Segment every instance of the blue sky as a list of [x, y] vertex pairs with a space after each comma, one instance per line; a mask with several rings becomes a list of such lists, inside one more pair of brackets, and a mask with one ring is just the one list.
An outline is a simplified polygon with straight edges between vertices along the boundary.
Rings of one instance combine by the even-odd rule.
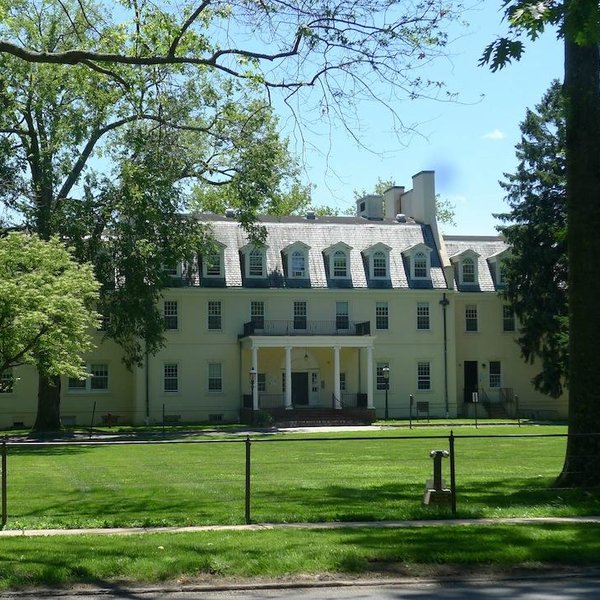
[[449, 89], [460, 92], [460, 103], [450, 103], [419, 100], [403, 102], [398, 111], [406, 121], [420, 123], [418, 134], [406, 139], [408, 145], [404, 148], [391, 132], [392, 125], [382, 110], [374, 106], [363, 106], [360, 111], [361, 137], [367, 146], [379, 153], [372, 153], [360, 147], [343, 132], [333, 133], [327, 157], [305, 146], [303, 159], [307, 178], [314, 185], [313, 204], [345, 208], [353, 203], [353, 190], [371, 190], [378, 177], [394, 179], [395, 183], [411, 188], [411, 176], [422, 170], [436, 170], [436, 192], [455, 203], [457, 227], [443, 226], [444, 233], [490, 235], [496, 234], [492, 213], [506, 211], [502, 190], [498, 184], [504, 172], [514, 172], [516, 164], [515, 145], [520, 139], [519, 123], [523, 120], [526, 108], [537, 105], [553, 78], [562, 79], [563, 57], [561, 44], [550, 31], [534, 43], [529, 43], [521, 61], [495, 73], [476, 65], [484, 47], [505, 30], [501, 23], [500, 0], [488, 0], [479, 8], [468, 13], [469, 27], [451, 46], [452, 57], [438, 62], [432, 70], [431, 77], [444, 79]]

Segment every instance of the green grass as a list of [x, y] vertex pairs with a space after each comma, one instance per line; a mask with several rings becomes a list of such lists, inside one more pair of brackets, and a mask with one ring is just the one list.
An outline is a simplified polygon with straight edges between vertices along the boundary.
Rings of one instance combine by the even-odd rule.
[[83, 583], [115, 587], [140, 583], [209, 581], [215, 583], [221, 577], [260, 577], [269, 578], [324, 574], [432, 575], [439, 566], [446, 575], [450, 567], [479, 567], [506, 572], [517, 565], [531, 568], [598, 565], [600, 561], [600, 526], [587, 524], [558, 524], [552, 525], [437, 527], [423, 529], [299, 530], [219, 531], [197, 533], [149, 534], [130, 536], [21, 537], [3, 539], [1, 544], [0, 589], [40, 586], [56, 586]]
[[[244, 523], [245, 446], [241, 437], [227, 443], [129, 445], [115, 446], [68, 446], [8, 448], [8, 528], [147, 526]], [[423, 427], [416, 429], [389, 429], [362, 434], [358, 441], [356, 432], [321, 435], [265, 435], [252, 437], [251, 512], [252, 522], [297, 522], [422, 519], [450, 516], [449, 508], [421, 507], [424, 484], [432, 475], [431, 449], [448, 449], [447, 428]], [[599, 515], [600, 501], [597, 494], [552, 489], [552, 483], [563, 465], [565, 437], [485, 438], [489, 434], [565, 433], [565, 427], [506, 427], [464, 428], [454, 431], [458, 436], [456, 442], [457, 502], [459, 517]], [[445, 479], [449, 478], [447, 459], [444, 463]], [[410, 439], [392, 439], [400, 434]], [[437, 438], [422, 439], [426, 434]]]

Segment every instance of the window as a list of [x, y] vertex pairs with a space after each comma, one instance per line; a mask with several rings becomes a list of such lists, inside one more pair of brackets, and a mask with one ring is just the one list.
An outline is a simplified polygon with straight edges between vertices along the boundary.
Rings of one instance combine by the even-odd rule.
[[165, 329], [170, 330], [178, 330], [178, 301], [164, 301], [163, 313], [164, 317], [164, 323]]
[[414, 278], [428, 278], [427, 258], [424, 252], [417, 252], [414, 256], [413, 261], [414, 269], [413, 274]]
[[178, 381], [178, 363], [165, 363], [163, 366], [163, 388], [164, 392], [179, 392]]
[[383, 278], [387, 277], [387, 262], [385, 253], [381, 251], [377, 251], [373, 253], [372, 258], [373, 269], [372, 273], [374, 278]]
[[291, 255], [291, 268], [290, 270], [292, 278], [306, 278], [306, 258], [305, 253], [299, 250], [294, 250]]
[[5, 369], [0, 375], [0, 393], [13, 393], [14, 379], [12, 368]]
[[222, 367], [221, 363], [209, 363], [208, 368], [208, 392], [222, 392]]
[[[389, 386], [389, 362], [379, 362], [376, 366], [376, 386], [377, 390], [384, 390], [389, 389], [388, 384]], [[384, 375], [384, 367], [388, 367], [388, 378], [386, 379]]]
[[417, 389], [422, 391], [431, 390], [431, 371], [429, 362], [418, 362], [417, 367]]
[[462, 283], [476, 283], [475, 272], [475, 261], [471, 258], [464, 258], [462, 262]]
[[251, 321], [255, 328], [260, 330], [264, 329], [264, 302], [260, 301], [251, 301], [250, 310], [250, 317]]
[[221, 301], [208, 301], [208, 330], [221, 330], [222, 326]]
[[342, 250], [336, 250], [333, 255], [333, 277], [347, 277], [347, 260], [346, 253]]
[[177, 263], [171, 263], [173, 264], [164, 265], [163, 267], [163, 271], [166, 276], [173, 277], [177, 277], [179, 274], [179, 269]]
[[467, 305], [465, 308], [465, 330], [468, 332], [478, 332], [478, 311], [476, 305]]
[[294, 303], [294, 329], [307, 329], [307, 306], [305, 301], [298, 301]]
[[101, 315], [99, 321], [98, 328], [97, 326], [97, 331], [107, 331], [109, 327], [110, 323], [110, 316], [106, 315]]
[[248, 277], [264, 277], [264, 252], [259, 249], [252, 249], [248, 255]]
[[219, 251], [215, 251], [208, 254], [204, 256], [203, 265], [204, 272], [204, 276], [209, 277], [222, 277], [222, 267], [221, 254]]
[[95, 391], [107, 391], [109, 388], [109, 371], [108, 364], [104, 363], [92, 363], [85, 366], [88, 377], [81, 379], [69, 378], [68, 383], [68, 390]]
[[266, 374], [264, 373], [258, 373], [257, 376], [257, 391], [260, 392], [266, 392]]
[[489, 388], [501, 388], [501, 365], [500, 361], [489, 361]]
[[509, 305], [503, 305], [503, 331], [508, 332], [515, 332], [515, 317], [514, 313], [512, 309]]
[[428, 302], [418, 302], [417, 305], [417, 330], [430, 330], [430, 308]]
[[345, 392], [346, 390], [346, 374], [345, 372], [341, 372], [340, 375], [340, 390], [341, 392]]
[[376, 302], [376, 330], [387, 330], [389, 327], [389, 321], [388, 302]]
[[336, 302], [336, 329], [341, 330], [345, 330], [349, 328], [348, 302]]

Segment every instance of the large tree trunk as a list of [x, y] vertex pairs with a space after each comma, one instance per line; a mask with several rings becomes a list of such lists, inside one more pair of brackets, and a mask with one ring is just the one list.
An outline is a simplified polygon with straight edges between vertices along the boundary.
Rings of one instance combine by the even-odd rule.
[[[563, 470], [558, 480], [559, 485], [582, 488], [600, 486], [600, 438], [587, 435], [600, 432], [600, 110], [599, 49], [597, 44], [577, 45], [569, 39], [573, 34], [573, 23], [569, 23], [567, 16], [565, 42], [565, 78], [567, 138], [566, 142], [567, 164], [567, 234], [569, 273], [569, 286], [568, 290], [570, 335], [569, 394], [569, 437]], [[581, 23], [576, 23], [581, 31]]]
[[43, 433], [59, 431], [62, 427], [60, 417], [60, 400], [61, 384], [60, 377], [46, 377], [39, 374], [38, 395], [38, 404], [36, 420], [32, 431]]

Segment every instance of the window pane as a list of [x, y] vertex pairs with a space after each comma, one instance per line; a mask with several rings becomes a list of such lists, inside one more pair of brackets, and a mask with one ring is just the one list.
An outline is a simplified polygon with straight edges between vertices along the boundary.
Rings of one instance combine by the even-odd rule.
[[252, 301], [250, 310], [251, 312], [251, 321], [254, 325], [255, 329], [264, 329], [264, 302], [260, 301]]
[[307, 311], [306, 302], [302, 301], [294, 302], [294, 329], [307, 329]]
[[424, 253], [419, 252], [414, 255], [414, 278], [427, 278], [427, 259]]
[[509, 305], [503, 305], [503, 331], [510, 332], [515, 331], [515, 317], [514, 313], [512, 309]]
[[336, 329], [349, 329], [348, 302], [336, 302]]
[[222, 367], [221, 363], [209, 363], [209, 367], [208, 390], [213, 392], [218, 391], [222, 391]]
[[299, 251], [293, 251], [291, 259], [291, 277], [305, 277], [306, 269], [305, 260], [305, 256], [303, 252]]
[[347, 260], [346, 255], [343, 251], [339, 250], [334, 253], [333, 258], [333, 277], [347, 277]]
[[376, 302], [376, 329], [381, 330], [387, 330], [389, 327], [389, 323], [388, 302]]
[[417, 385], [418, 390], [428, 390], [431, 388], [430, 371], [430, 362], [419, 362], [417, 366], [417, 374], [418, 378]]
[[417, 330], [430, 330], [430, 322], [429, 303], [417, 303]]
[[467, 258], [463, 260], [462, 266], [463, 278], [463, 283], [475, 283], [475, 265], [473, 259]]
[[0, 373], [0, 393], [11, 393], [13, 390], [14, 381], [12, 367]]
[[465, 308], [465, 325], [466, 331], [478, 331], [478, 320], [477, 305], [467, 305]]
[[252, 250], [249, 254], [249, 269], [248, 274], [251, 276], [255, 276], [259, 277], [263, 276], [263, 262], [264, 264], [263, 256], [263, 252], [260, 250]]
[[501, 365], [500, 361], [490, 361], [489, 366], [489, 384], [490, 388], [501, 388]]
[[210, 277], [217, 277], [221, 275], [221, 259], [219, 253], [214, 253], [206, 256], [204, 260], [205, 262], [206, 275]]
[[387, 277], [387, 263], [386, 258], [384, 252], [378, 251], [373, 254], [373, 277]]
[[178, 330], [178, 305], [177, 301], [164, 301], [164, 322], [166, 330]]
[[257, 391], [260, 392], [266, 392], [266, 374], [264, 373], [258, 373], [257, 376]]
[[208, 330], [219, 330], [222, 328], [221, 309], [221, 301], [208, 301]]
[[108, 390], [108, 364], [92, 364], [90, 367], [90, 373], [91, 375], [90, 388], [94, 390]]
[[175, 363], [168, 363], [164, 365], [164, 392], [178, 392], [178, 365]]

